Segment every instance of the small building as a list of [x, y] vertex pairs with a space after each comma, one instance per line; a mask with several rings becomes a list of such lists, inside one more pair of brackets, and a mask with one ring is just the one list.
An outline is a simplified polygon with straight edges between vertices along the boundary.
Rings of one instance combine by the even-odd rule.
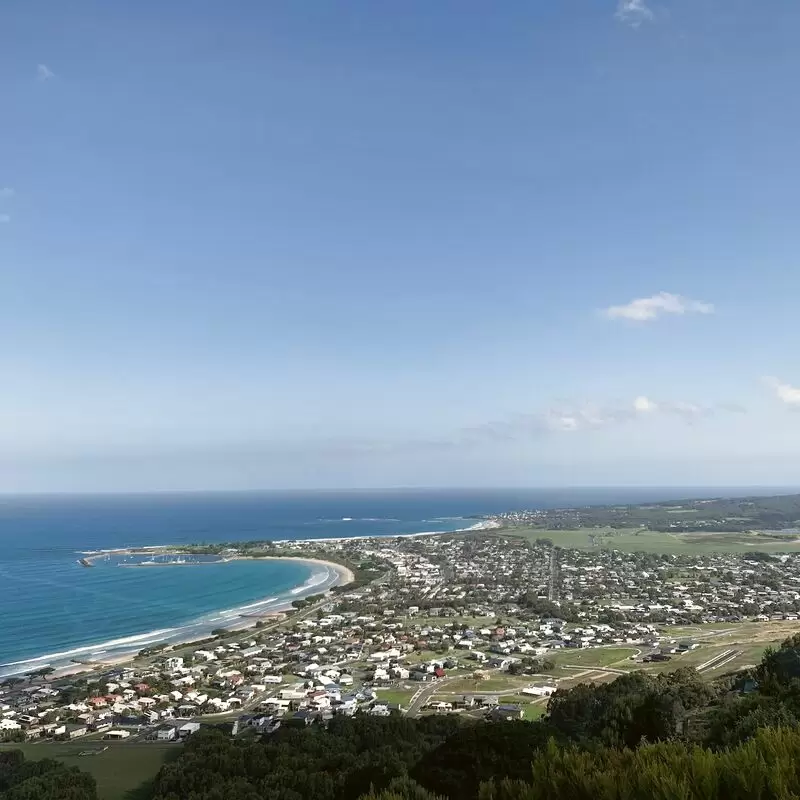
[[155, 732], [155, 738], [159, 741], [175, 741], [177, 738], [177, 726], [165, 724], [159, 727]]
[[114, 730], [110, 730], [105, 733], [103, 737], [105, 740], [109, 740], [120, 741], [129, 738], [131, 734], [130, 731], [119, 729]]
[[87, 734], [88, 730], [87, 726], [82, 724], [66, 724], [65, 727], [64, 737], [68, 739], [74, 739]]
[[180, 726], [178, 730], [178, 736], [181, 738], [186, 738], [195, 733], [199, 731], [201, 726], [199, 722], [193, 721], [189, 721]]
[[512, 704], [503, 704], [497, 706], [490, 712], [492, 719], [501, 721], [522, 719], [523, 715], [523, 710], [520, 705]]

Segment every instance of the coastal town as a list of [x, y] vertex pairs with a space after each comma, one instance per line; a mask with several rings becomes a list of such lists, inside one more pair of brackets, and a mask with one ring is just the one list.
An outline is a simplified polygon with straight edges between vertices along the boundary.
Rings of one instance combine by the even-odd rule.
[[[297, 601], [291, 611], [242, 619], [243, 629], [219, 631], [204, 641], [150, 647], [125, 664], [77, 664], [74, 674], [53, 675], [51, 670], [0, 680], [0, 740], [11, 741], [179, 742], [206, 724], [226, 726], [232, 735], [273, 731], [282, 726], [304, 726], [340, 715], [369, 715], [458, 713], [501, 720], [534, 718], [544, 713], [550, 694], [581, 682], [604, 682], [634, 669], [658, 671], [690, 665], [708, 678], [755, 663], [766, 645], [800, 629], [800, 554], [653, 554], [559, 548], [546, 538], [532, 540], [482, 530], [448, 535], [281, 542], [282, 557], [325, 559], [340, 565], [349, 582]], [[252, 542], [239, 555], [253, 552]]]

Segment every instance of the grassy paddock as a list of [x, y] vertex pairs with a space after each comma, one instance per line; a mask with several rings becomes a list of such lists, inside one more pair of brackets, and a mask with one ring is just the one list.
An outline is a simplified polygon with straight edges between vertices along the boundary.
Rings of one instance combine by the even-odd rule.
[[617, 647], [600, 647], [598, 648], [576, 649], [567, 649], [558, 651], [548, 656], [558, 665], [570, 664], [591, 667], [599, 667], [612, 666], [618, 662], [627, 660], [636, 653], [636, 649]]
[[403, 708], [407, 708], [411, 698], [414, 694], [414, 691], [393, 690], [389, 689], [385, 690], [378, 687], [377, 692], [377, 696], [379, 701], [387, 702], [392, 704], [396, 703], [400, 704]]
[[[24, 752], [26, 759], [37, 760], [48, 758], [60, 761], [68, 766], [74, 766], [94, 776], [98, 786], [98, 793], [101, 800], [127, 800], [135, 790], [154, 777], [170, 755], [180, 752], [180, 745], [125, 743], [121, 744], [97, 741], [77, 741], [72, 742], [54, 743], [49, 742], [2, 745], [2, 749], [19, 749]], [[79, 756], [80, 751], [97, 750], [109, 744], [107, 751], [91, 756]]]
[[800, 550], [800, 540], [784, 536], [773, 536], [759, 532], [683, 533], [673, 533], [631, 528], [627, 529], [591, 528], [572, 530], [552, 530], [520, 527], [497, 530], [494, 535], [523, 538], [532, 541], [539, 539], [550, 539], [556, 546], [588, 550], [615, 549], [625, 552], [644, 552], [674, 554], [743, 553], [759, 551], [770, 552], [791, 552]]

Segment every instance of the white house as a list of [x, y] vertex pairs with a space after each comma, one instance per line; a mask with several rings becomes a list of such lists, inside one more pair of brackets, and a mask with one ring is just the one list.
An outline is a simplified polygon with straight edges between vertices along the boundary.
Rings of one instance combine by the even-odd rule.
[[165, 725], [156, 730], [156, 738], [160, 741], [174, 741], [177, 737], [177, 728], [173, 725]]
[[521, 693], [529, 696], [544, 697], [550, 696], [556, 691], [555, 687], [549, 686], [532, 686], [521, 689]]
[[213, 661], [217, 659], [217, 657], [215, 653], [211, 651], [202, 649], [194, 652], [194, 658], [204, 661]]
[[178, 733], [180, 737], [187, 737], [200, 730], [200, 723], [191, 721], [187, 722], [178, 729]]

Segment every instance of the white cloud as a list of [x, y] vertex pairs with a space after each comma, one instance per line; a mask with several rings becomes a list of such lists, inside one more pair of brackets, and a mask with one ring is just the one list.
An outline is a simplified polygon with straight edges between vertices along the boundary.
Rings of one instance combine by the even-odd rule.
[[7, 199], [12, 198], [15, 194], [14, 189], [10, 187], [4, 187], [0, 189], [0, 199]]
[[646, 4], [645, 0], [618, 0], [615, 16], [617, 20], [634, 28], [639, 27], [644, 22], [654, 20], [654, 13]]
[[791, 406], [800, 406], [800, 389], [789, 384], [785, 383], [774, 377], [765, 377], [764, 381], [775, 393], [777, 398], [784, 403]]
[[[730, 413], [745, 413], [745, 409], [738, 405], [727, 403], [717, 403], [710, 405], [703, 405], [682, 401], [656, 401], [644, 395], [639, 395], [631, 402], [604, 406], [588, 405], [554, 407], [538, 415], [539, 426], [527, 426], [528, 430], [559, 432], [570, 432], [582, 430], [594, 430], [631, 422], [645, 417], [653, 418], [677, 417], [688, 423], [704, 418]], [[799, 393], [797, 403], [800, 403], [800, 390], [795, 390]]]
[[634, 399], [634, 411], [641, 413], [649, 413], [657, 410], [658, 406], [651, 400], [645, 396], [640, 396]]
[[43, 82], [51, 79], [55, 77], [55, 74], [51, 71], [47, 65], [41, 63], [37, 65], [37, 76], [38, 80]]
[[577, 417], [569, 414], [553, 414], [547, 416], [547, 423], [549, 427], [555, 430], [568, 431], [575, 431], [581, 426]]
[[0, 224], [10, 223], [11, 219], [10, 215], [4, 213], [0, 214]]
[[678, 295], [666, 292], [661, 292], [649, 297], [635, 299], [624, 305], [611, 306], [603, 310], [601, 314], [610, 319], [626, 319], [636, 321], [651, 321], [668, 314], [683, 315], [691, 313], [706, 314], [714, 314], [714, 305], [694, 300]]

